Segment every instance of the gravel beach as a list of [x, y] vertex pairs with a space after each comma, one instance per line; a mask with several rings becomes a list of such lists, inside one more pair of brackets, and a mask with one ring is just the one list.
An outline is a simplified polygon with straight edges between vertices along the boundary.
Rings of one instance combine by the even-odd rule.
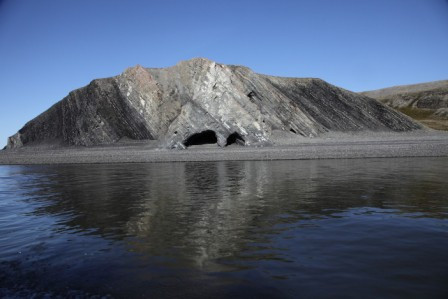
[[275, 145], [262, 147], [246, 147], [233, 145], [228, 147], [222, 148], [214, 144], [209, 145], [193, 146], [184, 150], [159, 149], [154, 142], [131, 142], [106, 146], [53, 148], [37, 147], [26, 147], [15, 150], [6, 150], [0, 151], [0, 164], [65, 164], [88, 163], [131, 163], [156, 162], [207, 161], [242, 160], [288, 160], [369, 158], [390, 157], [448, 157], [448, 133], [439, 131], [425, 130], [421, 130], [408, 133], [378, 133], [348, 134], [333, 134], [316, 138], [293, 137], [279, 134], [275, 137]]

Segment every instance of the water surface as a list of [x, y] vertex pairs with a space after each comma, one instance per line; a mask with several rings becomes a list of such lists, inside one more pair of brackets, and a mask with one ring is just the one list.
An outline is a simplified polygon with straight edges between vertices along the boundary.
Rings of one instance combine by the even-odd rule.
[[140, 164], [30, 166], [0, 166], [0, 296], [88, 297], [93, 295], [119, 297], [195, 298], [222, 297], [242, 298], [268, 296], [273, 298], [326, 297], [408, 298], [412, 297], [441, 298], [448, 297], [448, 158], [416, 158], [412, 159], [383, 159], [296, 161], [204, 162]]

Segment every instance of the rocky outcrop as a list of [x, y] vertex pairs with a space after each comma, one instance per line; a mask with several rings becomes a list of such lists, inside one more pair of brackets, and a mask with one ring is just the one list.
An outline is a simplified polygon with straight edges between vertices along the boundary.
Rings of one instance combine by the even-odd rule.
[[331, 85], [319, 79], [282, 78], [257, 74], [245, 67], [220, 64], [203, 58], [199, 58], [181, 62], [173, 67], [156, 69], [138, 66], [130, 68], [116, 77], [94, 80], [87, 86], [70, 92], [68, 96], [28, 123], [9, 139], [7, 148], [12, 148], [36, 144], [79, 145], [85, 146], [114, 143], [123, 138], [138, 140], [159, 140], [163, 146], [180, 148], [197, 143], [215, 142], [221, 146], [236, 143], [248, 145], [270, 144], [272, 131], [279, 130], [310, 137], [333, 131], [405, 131], [423, 128], [418, 123], [370, 98]]
[[448, 80], [418, 84], [398, 86], [378, 90], [363, 92], [360, 94], [374, 98], [391, 107], [434, 129], [448, 130]]

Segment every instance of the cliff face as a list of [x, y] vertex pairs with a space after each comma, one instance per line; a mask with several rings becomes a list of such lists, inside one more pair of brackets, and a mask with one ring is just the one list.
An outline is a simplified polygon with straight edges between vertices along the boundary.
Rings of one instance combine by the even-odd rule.
[[138, 140], [158, 140], [166, 147], [183, 147], [203, 141], [215, 141], [221, 146], [235, 142], [246, 145], [269, 144], [272, 130], [282, 130], [305, 136], [313, 136], [332, 131], [404, 131], [418, 129], [422, 126], [371, 98], [338, 88], [318, 79], [282, 78], [257, 74], [245, 67], [219, 64], [206, 59], [199, 58], [181, 62], [173, 67], [159, 69], [134, 67], [115, 77], [95, 80], [85, 87], [76, 90], [28, 123], [8, 140], [8, 148], [37, 144], [80, 145], [84, 146], [113, 143], [123, 138]]
[[363, 92], [360, 94], [374, 98], [391, 107], [399, 111], [432, 128], [442, 130], [448, 130], [448, 80], [418, 84], [398, 86], [378, 90]]

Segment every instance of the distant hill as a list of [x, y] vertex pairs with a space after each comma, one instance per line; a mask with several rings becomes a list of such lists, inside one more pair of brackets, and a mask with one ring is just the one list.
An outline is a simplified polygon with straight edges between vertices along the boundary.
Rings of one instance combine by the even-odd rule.
[[442, 81], [438, 81], [418, 84], [398, 86], [371, 91], [361, 92], [360, 94], [374, 98], [391, 107], [396, 109], [401, 112], [404, 113], [431, 128], [441, 130], [448, 130], [448, 79]]
[[170, 148], [184, 148], [195, 144], [214, 143], [224, 146], [234, 143], [248, 146], [272, 143], [272, 132], [280, 130], [287, 133], [311, 137], [328, 132], [367, 131], [406, 131], [424, 128], [420, 124], [371, 98], [333, 86], [319, 79], [307, 78], [283, 78], [258, 74], [246, 67], [220, 64], [203, 58], [198, 58], [181, 62], [170, 68], [145, 68], [137, 65], [114, 77], [94, 80], [87, 86], [76, 90], [28, 123], [14, 135], [9, 138], [7, 148], [14, 148], [31, 145], [44, 145], [49, 144], [58, 146], [77, 145], [85, 146], [114, 143], [121, 140], [158, 140], [162, 146]]

